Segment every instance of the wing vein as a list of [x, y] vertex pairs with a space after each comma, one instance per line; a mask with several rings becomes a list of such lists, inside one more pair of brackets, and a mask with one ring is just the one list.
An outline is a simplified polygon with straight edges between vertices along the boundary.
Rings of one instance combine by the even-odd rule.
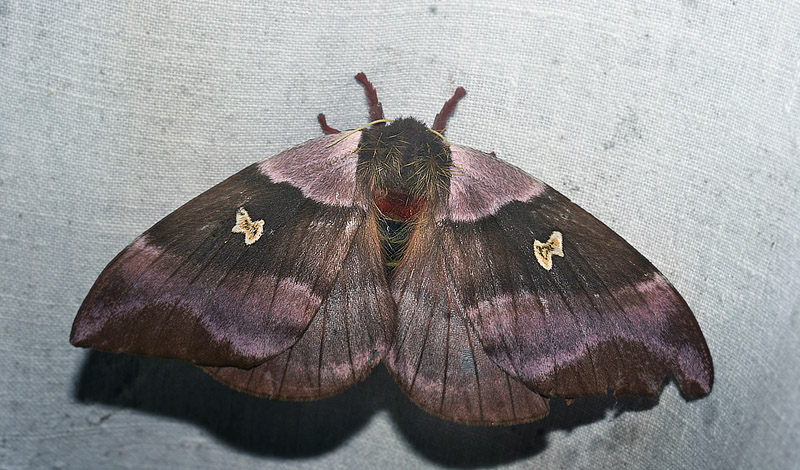
[[[447, 263], [444, 262], [444, 248], [440, 247], [441, 257], [442, 255], [441, 270], [442, 276], [446, 281], [445, 285], [448, 298], [448, 304], [450, 305], [449, 314], [456, 310], [462, 321], [467, 339], [468, 345], [472, 359], [472, 364], [475, 378], [479, 415], [481, 421], [485, 421], [484, 407], [481, 390], [481, 385], [478, 368], [476, 352], [470, 332], [470, 325], [466, 313], [458, 302], [458, 298], [454, 283], [454, 277], [451, 269], [448, 276]], [[449, 326], [450, 316], [448, 316], [448, 345], [449, 343]], [[449, 345], [447, 351], [449, 357]]]
[[481, 388], [481, 384], [477, 362], [475, 350], [468, 322], [462, 315], [462, 321], [464, 325], [466, 335], [471, 355], [472, 355], [473, 370], [475, 375], [475, 379], [480, 421], [485, 421], [484, 407]]
[[[445, 316], [447, 324], [445, 342], [444, 363], [443, 372], [442, 389], [439, 408], [440, 412], [444, 409], [444, 404], [446, 395], [450, 349], [451, 320], [452, 314], [451, 316], [452, 309], [449, 309]], [[449, 289], [447, 290], [448, 298], [448, 304], [452, 304]], [[441, 275], [444, 275], [442, 271]]]
[[[326, 331], [328, 316], [328, 301], [326, 299], [320, 309], [317, 310], [317, 314], [323, 314], [320, 338], [320, 343], [317, 366], [317, 385], [318, 393], [321, 394], [322, 386], [321, 381], [324, 352]], [[314, 320], [312, 317], [312, 323]]]
[[[517, 414], [515, 402], [514, 401], [513, 390], [511, 382], [511, 378], [509, 374], [504, 374], [506, 385], [508, 391], [509, 397], [509, 403], [511, 407], [511, 411], [512, 415], [514, 421], [518, 421], [520, 419]], [[534, 391], [530, 393], [535, 393]]]
[[290, 347], [286, 352], [286, 359], [277, 389], [275, 395], [276, 396], [280, 397], [282, 392], [285, 380], [293, 353], [293, 347]]
[[233, 233], [229, 233], [224, 241], [213, 248], [213, 252], [209, 255], [205, 257], [203, 265], [198, 269], [196, 274], [188, 281], [187, 285], [192, 285], [212, 263], [214, 259], [219, 253], [223, 246], [228, 243], [228, 242], [233, 235]]
[[354, 383], [356, 380], [356, 373], [352, 355], [352, 349], [349, 324], [349, 313], [347, 297], [348, 294], [346, 285], [342, 276], [342, 296], [344, 300], [343, 305], [343, 319], [345, 330], [345, 335], [348, 352], [348, 357], [351, 373], [351, 377]]
[[244, 255], [247, 250], [241, 250], [239, 254], [236, 258], [230, 265], [225, 273], [216, 284], [214, 288], [218, 288], [227, 278], [231, 272], [233, 272], [234, 268]]
[[[211, 234], [209, 234], [193, 249], [189, 256], [182, 258], [182, 260], [168, 276], [161, 281], [161, 285], [156, 293], [155, 298], [161, 297], [161, 295], [168, 287], [168, 281], [184, 266], [189, 263], [191, 258], [209, 238]], [[178, 306], [177, 302], [170, 307], [168, 314], [161, 317], [161, 329], [166, 325], [168, 325]]]
[[[430, 312], [426, 326], [422, 344], [420, 350], [412, 381], [409, 390], [413, 389], [416, 381], [427, 344], [430, 331], [431, 324], [433, 320], [433, 316], [435, 315], [435, 310], [438, 306], [439, 299], [437, 295], [433, 297], [436, 299]], [[419, 302], [419, 299], [416, 300]]]
[[[397, 349], [401, 350], [405, 347], [405, 343], [409, 335], [413, 317], [411, 317], [407, 323], [407, 325], [402, 333], [400, 340], [397, 344]], [[425, 287], [423, 283], [421, 281], [416, 285], [417, 289], [415, 299], [418, 305], [423, 297], [422, 294]], [[403, 288], [404, 293], [409, 286], [411, 278], [413, 277], [411, 269], [406, 277], [406, 281]], [[402, 300], [397, 302], [398, 308], [400, 307], [405, 300], [405, 295]], [[423, 272], [417, 279], [424, 279], [424, 269]], [[412, 313], [417, 311], [417, 308], [411, 309]], [[413, 267], [415, 272], [417, 266], [416, 263]], [[402, 332], [397, 331], [398, 337]], [[437, 307], [435, 303], [433, 308]], [[398, 338], [395, 338], [396, 343]]]

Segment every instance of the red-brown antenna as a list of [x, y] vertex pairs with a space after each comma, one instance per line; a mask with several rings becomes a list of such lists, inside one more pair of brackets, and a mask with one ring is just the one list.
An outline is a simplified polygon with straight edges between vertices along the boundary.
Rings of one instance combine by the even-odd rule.
[[451, 98], [447, 101], [446, 101], [441, 110], [436, 116], [431, 129], [438, 132], [443, 133], [446, 128], [447, 120], [454, 111], [457, 104], [466, 94], [466, 90], [462, 87], [458, 87]]
[[[375, 88], [363, 72], [356, 74], [355, 79], [364, 86], [366, 95], [369, 102], [369, 120], [372, 122], [385, 119], [381, 103], [378, 101], [377, 92]], [[380, 123], [375, 126], [382, 126], [386, 123]]]

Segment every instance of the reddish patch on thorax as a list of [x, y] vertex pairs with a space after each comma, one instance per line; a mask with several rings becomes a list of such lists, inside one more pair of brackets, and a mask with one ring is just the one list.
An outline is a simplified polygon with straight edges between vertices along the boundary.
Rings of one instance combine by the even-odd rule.
[[404, 192], [391, 190], [383, 192], [376, 192], [373, 196], [374, 202], [383, 214], [387, 218], [397, 221], [406, 221], [414, 217], [424, 206], [425, 200], [421, 198], [412, 196]]

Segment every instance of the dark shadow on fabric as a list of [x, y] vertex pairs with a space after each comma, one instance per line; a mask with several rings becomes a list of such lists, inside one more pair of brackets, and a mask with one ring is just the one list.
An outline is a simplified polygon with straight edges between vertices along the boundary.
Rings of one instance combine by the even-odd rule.
[[323, 400], [312, 402], [284, 402], [260, 398], [235, 391], [217, 382], [198, 368], [183, 362], [130, 355], [105, 353], [91, 350], [83, 366], [74, 392], [77, 400], [83, 402], [97, 402], [176, 418], [202, 426], [231, 446], [255, 454], [297, 458], [319, 455], [335, 449], [361, 429], [381, 405], [375, 397], [380, 397], [395, 386], [386, 373], [373, 374], [364, 382], [342, 394]]
[[453, 468], [475, 468], [507, 464], [527, 459], [547, 448], [549, 434], [554, 431], [570, 431], [578, 427], [605, 419], [611, 413], [615, 417], [630, 411], [641, 411], [650, 409], [658, 404], [658, 397], [647, 398], [623, 396], [619, 397], [607, 396], [579, 399], [569, 406], [564, 399], [552, 399], [550, 403], [551, 411], [548, 417], [536, 422], [512, 426], [465, 426], [439, 419], [414, 406], [390, 406], [394, 419], [404, 436], [420, 455], [440, 465]]
[[387, 409], [404, 437], [421, 456], [440, 465], [455, 468], [472, 468], [512, 463], [535, 455], [547, 447], [549, 432], [569, 430], [604, 419], [612, 412], [615, 417], [625, 412], [647, 410], [658, 404], [658, 398], [615, 397], [611, 396], [577, 400], [570, 407], [561, 399], [551, 400], [551, 414], [543, 420], [523, 425], [494, 427], [466, 426], [443, 420], [419, 409], [400, 391], [384, 367], [380, 366], [362, 383], [337, 396], [315, 402], [285, 402], [259, 398], [235, 391], [217, 382], [198, 368], [184, 362], [120, 354], [111, 354], [91, 350], [81, 370], [74, 393], [77, 401], [102, 403], [180, 419], [202, 426], [231, 446], [253, 454], [293, 458], [304, 458], [332, 451], [364, 427], [376, 412]]

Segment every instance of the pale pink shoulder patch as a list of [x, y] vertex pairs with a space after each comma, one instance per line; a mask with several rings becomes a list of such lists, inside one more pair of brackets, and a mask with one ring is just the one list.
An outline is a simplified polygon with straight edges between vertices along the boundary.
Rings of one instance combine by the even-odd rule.
[[545, 192], [546, 186], [520, 169], [489, 154], [465, 147], [454, 145], [450, 147], [454, 168], [450, 184], [449, 213], [437, 215], [437, 219], [448, 218], [454, 221], [474, 221], [493, 214], [504, 205], [514, 201], [526, 201]]
[[333, 144], [336, 140], [341, 138], [341, 133], [320, 137], [285, 151], [260, 163], [258, 167], [261, 172], [266, 175], [275, 183], [287, 182], [301, 190], [305, 196], [323, 204], [348, 207], [356, 204], [355, 197], [356, 170], [358, 159], [357, 149], [361, 135], [360, 130]]

